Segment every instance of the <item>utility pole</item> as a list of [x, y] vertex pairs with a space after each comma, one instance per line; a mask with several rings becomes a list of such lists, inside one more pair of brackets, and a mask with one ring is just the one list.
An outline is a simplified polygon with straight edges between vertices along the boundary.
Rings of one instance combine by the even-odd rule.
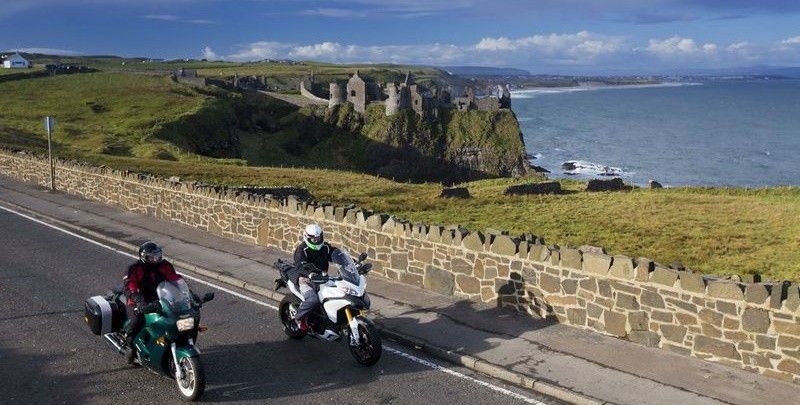
[[44, 122], [45, 128], [47, 132], [48, 146], [48, 156], [50, 172], [50, 186], [51, 190], [55, 190], [55, 170], [52, 153], [52, 132], [55, 126], [55, 120], [50, 116], [45, 116]]

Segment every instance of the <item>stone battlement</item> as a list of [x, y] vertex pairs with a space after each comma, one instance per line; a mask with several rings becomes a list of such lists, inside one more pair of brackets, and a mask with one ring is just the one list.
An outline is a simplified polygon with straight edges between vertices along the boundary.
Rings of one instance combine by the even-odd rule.
[[[651, 346], [722, 363], [790, 381], [800, 384], [800, 286], [789, 282], [738, 282], [665, 267], [648, 259], [606, 254], [602, 249], [547, 246], [542, 239], [531, 235], [515, 238], [497, 231], [470, 231], [462, 227], [410, 223], [399, 218], [362, 209], [305, 202], [294, 197], [280, 198], [265, 194], [165, 179], [148, 175], [59, 161], [56, 168], [56, 188], [60, 191], [197, 228], [218, 235], [290, 252], [299, 240], [301, 227], [313, 221], [323, 224], [328, 240], [353, 252], [367, 251], [374, 266], [373, 274], [450, 295], [511, 307], [519, 311]], [[47, 160], [40, 157], [0, 150], [0, 174], [39, 185], [49, 185]]]

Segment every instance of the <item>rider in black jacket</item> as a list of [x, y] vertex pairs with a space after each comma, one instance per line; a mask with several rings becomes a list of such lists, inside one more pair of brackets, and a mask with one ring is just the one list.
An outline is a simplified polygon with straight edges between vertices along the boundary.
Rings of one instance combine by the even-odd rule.
[[299, 329], [303, 332], [307, 332], [309, 328], [306, 320], [307, 316], [319, 303], [317, 292], [317, 287], [309, 278], [312, 273], [327, 274], [331, 257], [338, 249], [325, 242], [321, 226], [317, 224], [309, 224], [305, 229], [302, 242], [298, 245], [294, 252], [294, 270], [290, 276], [297, 286], [303, 296], [303, 300], [300, 305], [295, 316]]

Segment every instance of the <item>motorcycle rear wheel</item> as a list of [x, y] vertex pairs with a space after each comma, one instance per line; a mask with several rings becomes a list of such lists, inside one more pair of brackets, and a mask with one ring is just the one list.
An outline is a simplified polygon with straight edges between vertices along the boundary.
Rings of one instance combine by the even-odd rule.
[[360, 340], [359, 344], [355, 346], [350, 345], [349, 347], [352, 355], [359, 364], [369, 367], [377, 363], [381, 356], [382, 352], [382, 343], [380, 334], [377, 328], [370, 322], [359, 320], [358, 331], [359, 329]]
[[294, 318], [294, 316], [301, 302], [299, 298], [291, 294], [287, 294], [282, 300], [279, 305], [279, 315], [284, 333], [289, 337], [293, 339], [302, 339], [306, 334], [300, 330]]
[[178, 389], [184, 401], [195, 401], [199, 399], [204, 392], [206, 381], [206, 377], [202, 363], [198, 357], [185, 357], [179, 360], [180, 365], [183, 375], [182, 379], [175, 378]]

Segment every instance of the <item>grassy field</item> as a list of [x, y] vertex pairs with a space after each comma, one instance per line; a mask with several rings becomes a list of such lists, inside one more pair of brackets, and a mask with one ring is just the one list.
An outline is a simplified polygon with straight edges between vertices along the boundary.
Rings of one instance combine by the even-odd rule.
[[[97, 73], [13, 81], [0, 84], [0, 145], [42, 152], [46, 146], [41, 117], [47, 114], [57, 116], [56, 155], [119, 168], [226, 185], [300, 186], [308, 188], [317, 199], [340, 204], [354, 203], [363, 207], [424, 223], [459, 224], [478, 230], [489, 228], [507, 230], [514, 234], [531, 233], [544, 237], [548, 243], [577, 246], [585, 244], [605, 247], [610, 253], [645, 256], [665, 264], [679, 261], [689, 268], [720, 275], [760, 273], [766, 278], [800, 280], [800, 188], [740, 189], [682, 188], [605, 193], [584, 193], [582, 183], [567, 181], [561, 183], [569, 192], [562, 195], [507, 197], [502, 192], [509, 185], [531, 180], [497, 179], [466, 183], [474, 197], [469, 200], [439, 200], [440, 184], [409, 184], [346, 171], [241, 166], [244, 160], [216, 159], [187, 152], [185, 142], [208, 135], [208, 128], [226, 127], [232, 113], [228, 104], [220, 104], [220, 98], [191, 89], [159, 76]], [[274, 133], [274, 139], [265, 143], [257, 131], [240, 133], [244, 157], [256, 163], [282, 162], [288, 165], [303, 165], [302, 161], [251, 152], [255, 148], [271, 148], [291, 138], [291, 128]], [[325, 154], [315, 154], [314, 159], [325, 160]]]
[[0, 83], [0, 141], [6, 144], [38, 142], [45, 139], [42, 120], [45, 115], [56, 116], [56, 130], [53, 136], [56, 143], [60, 148], [85, 153], [104, 153], [127, 156], [176, 159], [197, 158], [171, 143], [157, 137], [167, 124], [198, 113], [215, 102], [214, 98], [177, 84], [165, 77], [155, 76], [100, 73], [91, 73], [39, 78]]

